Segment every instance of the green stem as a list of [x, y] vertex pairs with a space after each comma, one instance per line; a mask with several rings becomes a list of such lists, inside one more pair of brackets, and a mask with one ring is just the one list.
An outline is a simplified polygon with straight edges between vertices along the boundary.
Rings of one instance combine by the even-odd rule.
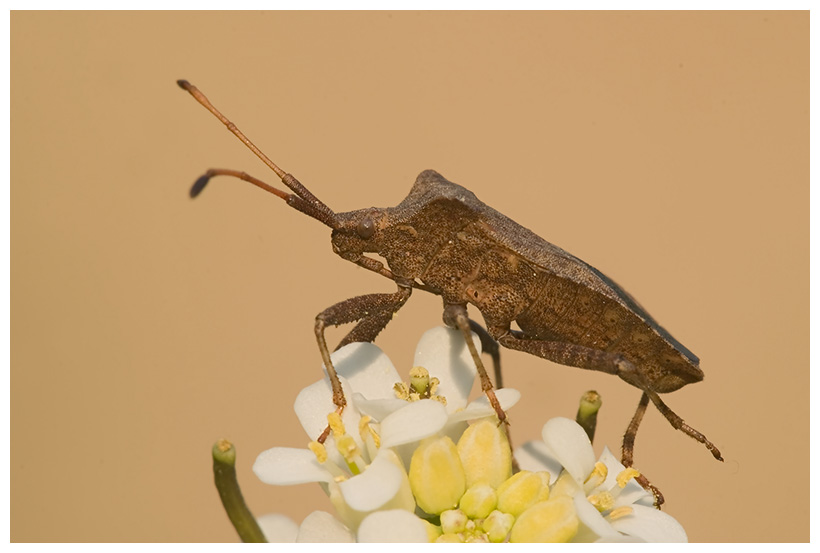
[[590, 441], [593, 442], [597, 421], [597, 414], [602, 404], [601, 396], [595, 390], [590, 390], [582, 395], [576, 417], [576, 421], [585, 431]]
[[236, 451], [233, 445], [227, 440], [222, 439], [216, 442], [212, 448], [214, 480], [224, 508], [242, 541], [248, 543], [261, 543], [267, 541], [256, 520], [245, 503], [237, 480], [235, 467]]

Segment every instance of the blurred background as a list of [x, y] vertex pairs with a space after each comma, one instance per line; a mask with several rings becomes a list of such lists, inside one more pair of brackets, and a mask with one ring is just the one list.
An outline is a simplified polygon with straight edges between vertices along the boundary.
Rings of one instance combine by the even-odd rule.
[[[596, 267], [620, 284], [700, 359], [706, 381], [664, 397], [670, 407], [719, 446], [727, 462], [717, 463], [704, 447], [672, 428], [651, 406], [636, 441], [636, 464], [666, 495], [665, 511], [681, 521], [692, 541], [808, 541], [809, 532], [809, 12], [339, 12], [191, 13], [11, 12], [11, 541], [237, 541], [212, 484], [210, 449], [215, 440], [228, 437], [238, 448], [238, 473], [246, 499], [254, 513], [281, 512], [299, 521], [313, 509], [333, 510], [318, 486], [271, 487], [258, 482], [250, 468], [258, 453], [273, 446], [305, 447], [307, 439], [291, 409], [298, 390], [320, 378], [321, 363], [312, 330], [315, 314], [334, 303], [358, 294], [394, 291], [392, 283], [333, 255], [327, 228], [247, 184], [222, 178], [194, 202], [187, 196], [190, 184], [208, 167], [239, 168], [274, 184], [277, 178], [174, 82], [183, 77], [195, 84], [280, 166], [291, 172], [335, 211], [398, 204], [422, 169], [432, 168], [472, 190], [484, 202]], [[563, 367], [516, 352], [504, 351], [507, 385], [525, 392], [510, 414], [514, 440], [536, 439], [548, 417], [574, 416], [581, 393], [594, 388], [604, 396], [594, 448], [616, 450], [641, 394], [614, 377]], [[441, 299], [417, 291], [376, 342], [405, 374], [419, 336], [441, 321]], [[328, 338], [334, 345], [347, 329], [334, 329]]]

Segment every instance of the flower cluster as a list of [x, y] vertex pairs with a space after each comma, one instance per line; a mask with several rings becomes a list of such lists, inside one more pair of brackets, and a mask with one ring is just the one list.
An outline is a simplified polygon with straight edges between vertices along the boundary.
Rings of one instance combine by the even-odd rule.
[[[324, 444], [312, 441], [307, 449], [277, 447], [260, 453], [253, 470], [266, 483], [284, 485], [317, 482], [323, 487], [336, 511], [335, 515], [317, 510], [299, 525], [280, 515], [265, 515], [258, 520], [269, 541], [332, 542], [470, 542], [663, 541], [687, 541], [682, 527], [671, 517], [651, 507], [653, 498], [634, 481], [639, 472], [624, 468], [606, 448], [597, 462], [586, 434], [573, 420], [558, 418], [546, 422], [541, 441], [526, 443], [514, 452], [521, 469], [513, 474], [512, 454], [503, 427], [499, 427], [486, 397], [467, 403], [475, 377], [475, 367], [460, 332], [437, 327], [425, 333], [418, 345], [409, 383], [404, 383], [388, 358], [372, 343], [349, 344], [331, 357], [349, 401], [341, 416], [336, 413], [327, 377], [304, 389], [295, 400], [295, 411], [307, 434], [314, 440], [329, 425], [330, 433]], [[509, 410], [521, 395], [509, 388], [495, 391], [503, 409]]]

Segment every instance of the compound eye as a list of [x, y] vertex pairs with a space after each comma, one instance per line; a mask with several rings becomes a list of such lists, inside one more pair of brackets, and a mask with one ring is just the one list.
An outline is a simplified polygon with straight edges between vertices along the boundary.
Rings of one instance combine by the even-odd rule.
[[358, 224], [356, 230], [358, 235], [363, 239], [369, 239], [374, 235], [375, 231], [375, 225], [373, 221], [370, 217], [364, 217]]

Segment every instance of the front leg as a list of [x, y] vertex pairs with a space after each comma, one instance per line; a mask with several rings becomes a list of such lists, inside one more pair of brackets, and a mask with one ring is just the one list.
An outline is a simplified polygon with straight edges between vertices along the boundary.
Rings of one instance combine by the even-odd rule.
[[[352, 322], [360, 321], [341, 342], [337, 348], [352, 342], [362, 341], [371, 342], [392, 318], [393, 314], [402, 307], [411, 294], [412, 288], [400, 285], [397, 292], [392, 294], [372, 294], [355, 297], [338, 303], [328, 308], [317, 315], [314, 329], [320, 351], [333, 390], [333, 401], [339, 413], [344, 409], [346, 402], [341, 383], [331, 360], [324, 334], [325, 328], [329, 325], [336, 326]], [[327, 436], [327, 429], [318, 440], [322, 444]]]

